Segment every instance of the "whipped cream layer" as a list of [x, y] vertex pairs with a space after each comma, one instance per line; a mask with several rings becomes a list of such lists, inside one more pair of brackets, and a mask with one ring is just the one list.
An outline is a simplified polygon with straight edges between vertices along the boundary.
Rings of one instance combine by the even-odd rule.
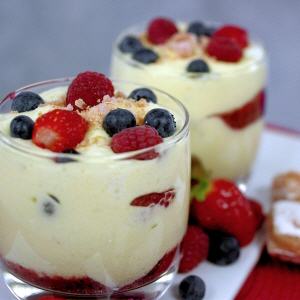
[[[65, 163], [59, 163], [53, 158], [30, 155], [4, 143], [0, 143], [0, 173], [2, 179], [0, 183], [0, 254], [7, 260], [44, 275], [71, 278], [89, 277], [109, 287], [116, 288], [132, 282], [148, 273], [166, 253], [179, 244], [186, 230], [189, 202], [190, 160], [188, 137], [183, 138], [174, 145], [163, 150], [158, 158], [144, 161], [130, 159], [124, 160], [104, 159], [91, 161], [83, 159], [96, 152], [102, 158], [114, 156], [108, 145], [110, 137], [100, 128], [91, 128], [85, 140], [99, 141], [99, 143], [86, 143], [76, 146], [82, 160]], [[155, 192], [162, 192], [174, 188], [176, 196], [168, 208], [159, 205], [152, 207], [137, 207], [129, 205], [132, 200], [142, 195]], [[41, 114], [53, 109], [56, 101], [65, 97], [66, 88], [57, 88], [40, 94], [47, 103], [34, 110], [20, 114], [29, 116], [34, 120]], [[0, 130], [8, 135], [9, 123], [16, 113], [7, 113], [0, 116]], [[22, 147], [34, 148], [37, 153], [48, 151], [38, 148], [29, 141], [17, 140]], [[183, 122], [177, 114], [178, 131]], [[149, 110], [156, 105], [149, 104]]]
[[[236, 179], [245, 177], [249, 174], [252, 163], [257, 151], [258, 142], [260, 138], [262, 129], [262, 119], [258, 120], [254, 123], [244, 128], [237, 130], [231, 128], [219, 118], [211, 118], [212, 115], [231, 111], [243, 106], [265, 88], [267, 75], [266, 56], [264, 49], [260, 44], [252, 41], [243, 53], [243, 58], [238, 62], [232, 63], [219, 61], [201, 51], [192, 56], [184, 58], [180, 57], [166, 58], [165, 56], [154, 63], [146, 65], [134, 61], [129, 54], [122, 53], [116, 46], [113, 51], [111, 66], [111, 74], [113, 78], [124, 79], [159, 88], [169, 93], [183, 102], [190, 114], [192, 149], [192, 155], [199, 160], [206, 169], [216, 177], [224, 176], [231, 179]], [[197, 58], [204, 59], [210, 68], [210, 72], [197, 75], [188, 73], [186, 69], [188, 63]], [[204, 134], [210, 138], [203, 138], [202, 134], [206, 129], [210, 130]], [[159, 53], [158, 46], [149, 46]], [[221, 145], [216, 139], [220, 138], [224, 141]], [[232, 158], [235, 154], [239, 159]], [[234, 152], [229, 153], [234, 146]]]

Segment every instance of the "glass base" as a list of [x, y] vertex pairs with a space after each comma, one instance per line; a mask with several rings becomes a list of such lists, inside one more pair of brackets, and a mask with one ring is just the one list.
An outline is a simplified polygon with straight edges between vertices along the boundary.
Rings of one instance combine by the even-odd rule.
[[127, 291], [121, 292], [116, 292], [112, 294], [108, 295], [91, 295], [93, 296], [85, 295], [76, 295], [57, 293], [50, 291], [43, 290], [33, 286], [19, 279], [13, 275], [5, 271], [3, 273], [4, 282], [13, 295], [19, 300], [38, 300], [49, 299], [46, 297], [52, 296], [54, 300], [55, 300], [57, 296], [57, 300], [73, 300], [88, 299], [93, 300], [97, 299], [124, 300], [150, 300], [159, 299], [164, 294], [171, 284], [177, 272], [177, 264], [175, 264], [170, 267], [168, 271], [166, 272], [160, 277], [157, 280], [135, 289]]

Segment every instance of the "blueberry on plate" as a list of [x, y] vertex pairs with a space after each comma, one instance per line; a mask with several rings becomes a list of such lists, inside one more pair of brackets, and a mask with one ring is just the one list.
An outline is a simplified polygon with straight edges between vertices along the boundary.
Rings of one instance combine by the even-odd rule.
[[214, 231], [209, 233], [209, 249], [208, 260], [213, 263], [219, 265], [227, 265], [231, 264], [237, 260], [240, 254], [240, 248], [239, 243], [236, 238], [228, 234], [222, 232]]
[[136, 121], [135, 116], [128, 110], [119, 108], [109, 112], [105, 117], [103, 123], [103, 127], [107, 134], [112, 137], [115, 134], [127, 128], [136, 126]]
[[200, 300], [204, 298], [206, 288], [205, 285], [204, 281], [199, 277], [195, 275], [190, 275], [182, 280], [179, 286], [179, 293], [182, 299], [185, 300]]
[[43, 99], [37, 94], [32, 92], [23, 92], [19, 94], [13, 99], [12, 106], [12, 108], [11, 108], [13, 111], [22, 112], [30, 111], [36, 109], [40, 104], [44, 103]]
[[133, 53], [138, 50], [142, 48], [143, 48], [143, 46], [139, 39], [133, 36], [129, 35], [130, 36], [125, 36], [121, 41], [118, 46], [121, 52], [126, 53]]
[[168, 111], [164, 109], [158, 108], [149, 111], [146, 115], [144, 119], [144, 124], [150, 126], [154, 128], [158, 131], [159, 135], [164, 138], [173, 135], [176, 129], [176, 123], [173, 115]]
[[192, 73], [206, 73], [210, 71], [209, 68], [208, 64], [203, 60], [201, 59], [197, 59], [190, 62], [187, 67], [187, 72]]
[[157, 102], [157, 98], [153, 91], [147, 88], [140, 88], [133, 90], [130, 94], [128, 98], [133, 99], [137, 101], [143, 98], [144, 99], [148, 102], [158, 103]]
[[21, 115], [22, 116], [18, 116], [13, 119], [10, 124], [10, 135], [13, 137], [20, 138], [26, 140], [28, 140], [32, 138], [32, 133], [34, 125], [34, 123], [32, 119], [27, 116]]
[[142, 48], [134, 52], [133, 57], [133, 59], [141, 63], [145, 64], [149, 64], [153, 63], [157, 61], [159, 57], [153, 50], [146, 48]]

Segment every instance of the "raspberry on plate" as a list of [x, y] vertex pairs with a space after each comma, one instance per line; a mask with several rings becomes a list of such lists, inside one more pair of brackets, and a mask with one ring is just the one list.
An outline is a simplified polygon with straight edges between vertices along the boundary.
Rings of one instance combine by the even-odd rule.
[[181, 248], [182, 256], [179, 267], [179, 272], [182, 273], [189, 272], [194, 268], [201, 262], [207, 258], [209, 245], [208, 237], [204, 231], [199, 227], [191, 224], [188, 228], [186, 233], [181, 243]]
[[230, 38], [234, 40], [238, 43], [241, 48], [245, 48], [248, 46], [249, 42], [248, 34], [246, 30], [238, 26], [232, 25], [225, 25], [215, 31], [213, 35], [213, 37], [225, 37]]
[[[157, 130], [152, 127], [145, 125], [142, 126], [132, 127], [123, 130], [112, 137], [111, 148], [115, 153], [121, 153], [139, 150], [151, 147], [156, 145], [162, 143], [163, 140], [158, 133]], [[147, 160], [156, 158], [159, 154], [154, 150], [150, 150], [142, 154], [136, 156], [135, 158], [141, 160]]]
[[55, 152], [62, 152], [71, 149], [73, 149], [83, 140], [88, 129], [88, 123], [76, 112], [59, 109], [56, 109], [44, 114], [37, 119], [34, 126], [32, 137], [32, 141], [39, 147], [48, 149]]
[[218, 36], [213, 36], [210, 40], [208, 44], [206, 49], [206, 53], [211, 56], [216, 58], [217, 60], [227, 62], [237, 62], [241, 59], [243, 54], [241, 46], [234, 40], [230, 38], [226, 37]]
[[112, 83], [110, 79], [103, 74], [95, 72], [87, 71], [77, 75], [77, 77], [73, 80], [68, 89], [66, 99], [66, 104], [70, 104], [77, 109], [81, 110], [83, 108], [76, 105], [76, 101], [81, 99], [85, 102], [87, 106], [94, 106], [101, 102], [106, 95], [110, 96], [114, 96], [114, 88]]
[[249, 202], [234, 183], [228, 180], [222, 179], [217, 179], [207, 184], [200, 184], [193, 187], [193, 194], [194, 198], [192, 204], [193, 213], [199, 224], [206, 229], [223, 231], [232, 235], [237, 238], [241, 246], [244, 246], [251, 242], [255, 234], [257, 223]]
[[147, 32], [147, 37], [150, 42], [154, 44], [162, 44], [166, 42], [171, 36], [175, 34], [178, 30], [175, 23], [171, 20], [166, 18], [156, 18], [151, 21], [148, 27]]

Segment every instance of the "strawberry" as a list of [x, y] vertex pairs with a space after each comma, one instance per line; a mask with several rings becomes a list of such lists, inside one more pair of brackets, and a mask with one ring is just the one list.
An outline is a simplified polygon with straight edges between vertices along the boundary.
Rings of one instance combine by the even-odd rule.
[[241, 246], [244, 246], [251, 242], [255, 234], [257, 224], [249, 202], [248, 201], [233, 182], [223, 179], [218, 179], [211, 181], [202, 180], [198, 185], [193, 187], [192, 194], [194, 197], [192, 201], [192, 207], [193, 213], [200, 225], [209, 230], [219, 230], [230, 234], [237, 238]]
[[229, 62], [237, 62], [241, 59], [243, 54], [242, 49], [238, 43], [234, 40], [230, 38], [226, 37], [218, 36], [213, 36], [210, 40], [206, 48], [206, 53], [220, 61]]
[[73, 149], [83, 140], [88, 129], [88, 123], [76, 112], [69, 111], [60, 109], [56, 109], [44, 114], [37, 119], [34, 126], [32, 137], [32, 141], [39, 147], [48, 149], [55, 152], [62, 152], [68, 150]]
[[189, 225], [185, 235], [181, 243], [181, 250], [182, 256], [179, 267], [179, 272], [182, 273], [189, 272], [194, 268], [201, 262], [207, 258], [208, 254], [209, 242], [208, 237], [200, 227], [193, 225]]
[[140, 196], [134, 199], [130, 204], [131, 206], [135, 206], [146, 207], [157, 205], [168, 207], [176, 195], [175, 190], [171, 189], [164, 192], [158, 193], [151, 193]]
[[[138, 150], [154, 146], [158, 144], [162, 143], [163, 139], [160, 136], [156, 129], [147, 125], [140, 126], [124, 129], [120, 132], [116, 134], [112, 137], [111, 145], [111, 149], [116, 153], [121, 153]], [[156, 158], [159, 154], [154, 150], [150, 150], [133, 158], [143, 160], [148, 160]]]
[[114, 88], [110, 79], [109, 79], [103, 74], [95, 72], [87, 71], [77, 75], [77, 77], [73, 80], [68, 89], [66, 99], [66, 104], [71, 104], [75, 108], [80, 110], [84, 107], [79, 107], [75, 105], [76, 100], [82, 99], [86, 104], [88, 106], [94, 106], [101, 102], [105, 95], [112, 96], [114, 95]]
[[249, 42], [248, 34], [246, 30], [240, 27], [233, 25], [225, 25], [215, 31], [213, 35], [213, 37], [226, 37], [235, 40], [241, 48], [245, 48], [248, 46]]
[[248, 198], [248, 200], [249, 202], [253, 213], [256, 221], [256, 228], [259, 229], [262, 225], [264, 221], [265, 217], [264, 213], [263, 212], [262, 207], [260, 203], [253, 199]]
[[150, 42], [154, 44], [162, 44], [166, 42], [171, 36], [175, 34], [178, 30], [175, 23], [171, 20], [166, 18], [156, 18], [151, 21], [148, 27], [147, 32], [147, 37]]
[[260, 91], [257, 95], [255, 95], [252, 99], [242, 106], [238, 108], [228, 112], [222, 113], [215, 115], [221, 118], [227, 125], [233, 129], [240, 129], [244, 128], [252, 123], [261, 117], [264, 113], [265, 94], [264, 91]]

